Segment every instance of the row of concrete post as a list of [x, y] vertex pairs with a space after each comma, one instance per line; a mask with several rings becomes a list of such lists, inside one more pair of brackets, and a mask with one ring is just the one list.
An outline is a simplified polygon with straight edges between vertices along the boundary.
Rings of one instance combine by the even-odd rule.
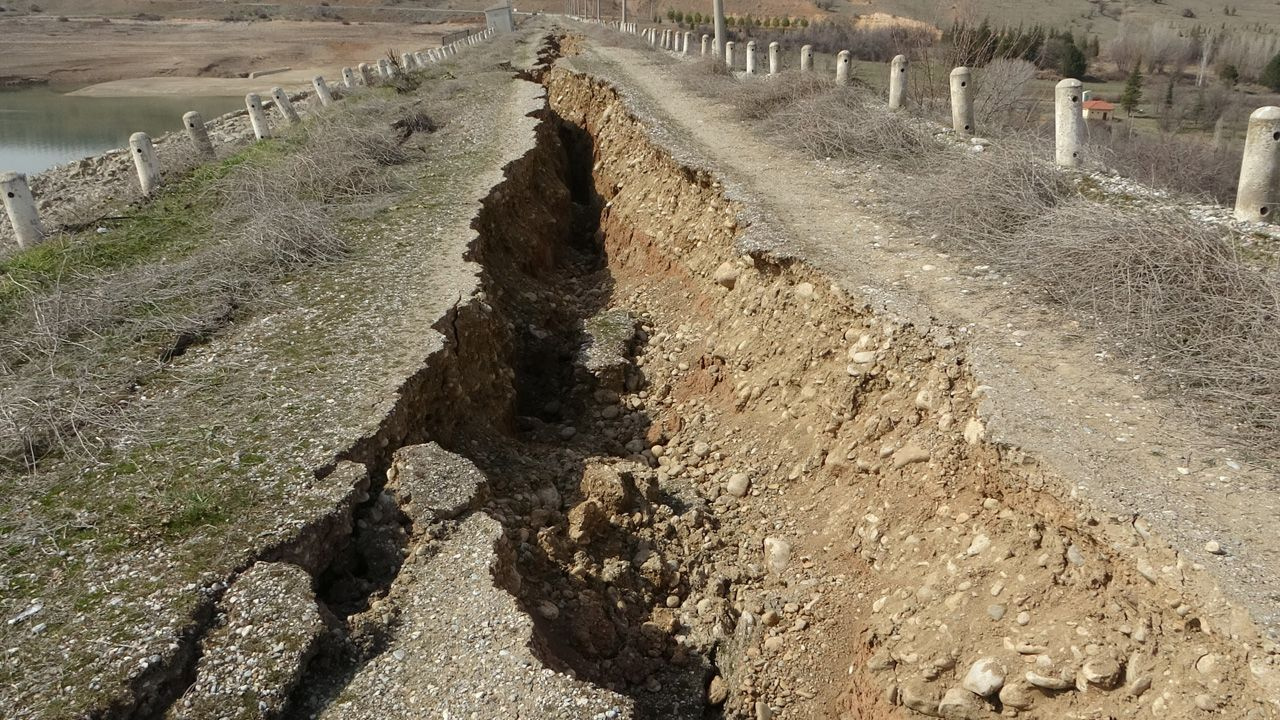
[[[387, 58], [379, 59], [377, 74], [369, 64], [361, 63], [356, 70], [346, 66], [342, 70], [342, 89], [347, 92], [393, 80], [397, 73], [416, 71], [456, 54], [461, 46], [477, 44], [495, 35], [493, 27], [443, 46], [419, 52], [402, 54], [399, 69]], [[37, 245], [46, 235], [26, 175], [14, 172], [0, 173], [0, 195], [20, 249]], [[138, 132], [129, 138], [129, 152], [133, 160], [140, 188], [144, 196], [152, 196], [162, 183], [159, 159], [152, 140], [146, 133]], [[207, 126], [200, 113], [192, 111], [183, 115], [183, 127], [194, 147], [205, 159], [214, 159], [215, 151]], [[261, 140], [271, 138], [273, 134], [262, 98], [255, 92], [245, 96], [246, 109], [255, 138]], [[298, 124], [302, 120], [283, 87], [273, 87], [269, 97], [287, 124]], [[312, 79], [314, 95], [323, 108], [332, 105], [336, 100], [322, 75]]]
[[[1268, 106], [1257, 109], [1249, 119], [1234, 214], [1238, 220], [1257, 222], [1275, 222], [1280, 210], [1280, 107]], [[1055, 92], [1055, 164], [1065, 168], [1080, 168], [1083, 164], [1087, 130], [1083, 110], [1083, 83], [1077, 79], [1065, 79], [1058, 83]], [[960, 137], [972, 137], [976, 131], [974, 108], [975, 89], [970, 67], [956, 67], [949, 75], [952, 130]], [[633, 23], [613, 26], [623, 32], [642, 35], [653, 45], [680, 55], [690, 55], [694, 39], [694, 32], [652, 28], [639, 29]], [[721, 57], [729, 68], [736, 68], [738, 45], [732, 41], [720, 42], [726, 36], [719, 25], [721, 0], [716, 0], [717, 35], [701, 34], [700, 55]], [[904, 55], [897, 55], [890, 63], [888, 106], [894, 110], [903, 109], [906, 101], [909, 61]], [[851, 77], [851, 53], [842, 50], [836, 57], [835, 83], [847, 86]], [[744, 46], [745, 75], [752, 76], [758, 73], [756, 42], [748, 41]], [[779, 43], [771, 42], [768, 47], [768, 76], [776, 76], [781, 72]], [[813, 72], [813, 49], [809, 44], [800, 47], [799, 70], [803, 73]]]

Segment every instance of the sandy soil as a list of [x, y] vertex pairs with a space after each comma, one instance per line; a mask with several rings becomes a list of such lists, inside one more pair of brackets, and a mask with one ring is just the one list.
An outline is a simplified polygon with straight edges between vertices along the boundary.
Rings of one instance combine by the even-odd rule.
[[[458, 25], [436, 24], [425, 25], [276, 21], [265, 22], [173, 21], [155, 22], [74, 18], [64, 23], [48, 17], [0, 19], [0, 44], [4, 49], [5, 67], [0, 73], [0, 85], [10, 78], [75, 84], [144, 79], [106, 89], [110, 94], [151, 94], [158, 90], [188, 94], [235, 95], [262, 85], [255, 81], [251, 87], [221, 79], [237, 79], [253, 72], [289, 66], [295, 74], [275, 77], [277, 82], [306, 82], [315, 74], [334, 74], [339, 67], [377, 58], [390, 49], [405, 50], [436, 46], [442, 35], [460, 29]], [[152, 82], [156, 76], [166, 80]]]

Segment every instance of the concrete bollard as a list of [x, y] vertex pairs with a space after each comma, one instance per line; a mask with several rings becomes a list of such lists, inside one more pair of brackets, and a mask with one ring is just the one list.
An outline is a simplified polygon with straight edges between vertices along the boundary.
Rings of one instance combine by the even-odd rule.
[[151, 140], [147, 134], [139, 132], [130, 136], [129, 144], [137, 173], [140, 187], [143, 195], [148, 196], [153, 194], [160, 184], [160, 175], [158, 159]]
[[713, 0], [714, 55], [719, 58], [724, 56], [724, 45], [727, 40], [726, 20], [724, 10], [724, 0]]
[[840, 51], [837, 56], [836, 71], [836, 81], [837, 85], [846, 86], [849, 81], [849, 71], [851, 63], [851, 54], [847, 51]]
[[683, 54], [687, 56], [690, 52], [690, 47], [692, 43], [693, 33], [692, 31], [687, 31], [684, 33], [683, 44]]
[[257, 94], [251, 93], [246, 95], [246, 106], [255, 136], [259, 140], [268, 139], [272, 137], [271, 130], [260, 98]]
[[0, 173], [0, 194], [17, 241], [19, 248], [30, 248], [41, 242], [44, 236], [44, 230], [40, 221], [36, 205], [25, 175], [14, 172]]
[[812, 69], [813, 53], [811, 45], [803, 45], [800, 51], [800, 72], [810, 72]]
[[734, 68], [734, 63], [735, 59], [734, 57], [736, 45], [732, 40], [724, 44], [724, 58], [726, 66], [732, 71]]
[[297, 124], [301, 122], [300, 117], [292, 105], [287, 93], [279, 86], [272, 88], [271, 94], [274, 102], [277, 108], [290, 124]]
[[414, 63], [413, 56], [409, 53], [403, 53], [401, 56], [401, 68], [406, 72], [411, 72], [414, 68]]
[[1277, 222], [1277, 217], [1280, 213], [1280, 106], [1264, 106], [1254, 111], [1249, 118], [1238, 186], [1234, 215], [1238, 220], [1256, 222]]
[[322, 76], [315, 76], [312, 82], [316, 95], [322, 106], [329, 106], [333, 104], [334, 100], [326, 83]]
[[378, 62], [378, 67], [380, 79], [384, 81], [390, 81], [393, 77], [393, 70], [391, 62], [388, 58], [381, 58]]
[[708, 52], [710, 36], [704, 33], [701, 37], [701, 56], [707, 56]]
[[770, 43], [768, 49], [769, 75], [777, 75], [779, 72], [779, 59], [780, 47], [779, 43], [775, 41]]
[[1082, 103], [1083, 94], [1081, 80], [1068, 78], [1061, 81], [1055, 87], [1055, 158], [1057, 165], [1067, 168], [1079, 167], [1082, 163], [1082, 151], [1085, 130]]
[[375, 83], [375, 77], [371, 66], [367, 63], [360, 63], [358, 66], [359, 75], [361, 84], [367, 87], [372, 87]]
[[756, 61], [756, 45], [755, 41], [748, 41], [746, 48], [746, 74], [751, 75], [755, 75]]
[[908, 60], [905, 56], [900, 54], [894, 57], [891, 63], [889, 86], [889, 108], [894, 110], [901, 109], [904, 105], [906, 96]]
[[970, 69], [966, 67], [957, 67], [950, 73], [950, 87], [953, 127], [956, 134], [962, 137], [970, 137], [974, 132], [973, 92]]
[[183, 114], [183, 124], [192, 143], [202, 155], [210, 158], [215, 156], [215, 150], [202, 117], [199, 112], [191, 111]]
[[343, 85], [346, 90], [352, 90], [356, 87], [357, 83], [353, 69], [349, 67], [344, 67], [342, 70]]

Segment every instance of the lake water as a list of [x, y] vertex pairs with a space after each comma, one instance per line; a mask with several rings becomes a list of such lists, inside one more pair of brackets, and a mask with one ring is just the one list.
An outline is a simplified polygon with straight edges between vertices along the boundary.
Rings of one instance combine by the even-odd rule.
[[126, 147], [130, 134], [141, 131], [155, 136], [182, 128], [181, 116], [187, 111], [196, 110], [207, 120], [243, 107], [243, 98], [199, 97], [195, 98], [169, 97], [102, 98], [65, 95], [67, 88], [38, 87], [13, 90], [0, 90], [0, 171], [35, 173], [57, 165], [100, 153], [108, 149]]

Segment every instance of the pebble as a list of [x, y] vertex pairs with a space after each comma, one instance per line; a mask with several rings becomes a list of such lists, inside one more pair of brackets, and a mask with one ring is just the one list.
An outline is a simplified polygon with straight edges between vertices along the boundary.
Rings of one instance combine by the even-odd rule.
[[983, 534], [979, 534], [973, 538], [966, 552], [967, 555], [974, 556], [980, 554], [991, 546], [991, 542], [989, 537]]
[[718, 284], [731, 290], [733, 289], [740, 275], [740, 269], [730, 262], [726, 261], [721, 264], [715, 271], [713, 275], [713, 281]]
[[1050, 690], [1065, 690], [1074, 686], [1070, 681], [1060, 678], [1043, 675], [1034, 671], [1028, 671], [1025, 676], [1026, 681], [1033, 686]]
[[908, 444], [893, 454], [893, 460], [892, 465], [895, 470], [913, 464], [930, 460], [930, 454], [926, 449], [914, 444]]
[[918, 681], [905, 683], [900, 690], [900, 699], [905, 706], [920, 713], [935, 717], [939, 715], [940, 698], [935, 689]]
[[781, 574], [786, 568], [791, 558], [791, 546], [789, 542], [779, 538], [767, 537], [764, 541], [764, 550], [767, 563], [771, 571], [776, 574]]
[[559, 434], [560, 438], [565, 440], [570, 439], [576, 435], [577, 431], [575, 427], [571, 426], [565, 426], [560, 429]]
[[1030, 688], [1023, 682], [1015, 681], [1005, 685], [999, 693], [999, 700], [1003, 706], [1019, 710], [1025, 710], [1030, 708], [1034, 701]]
[[961, 685], [964, 689], [978, 696], [987, 697], [997, 694], [1004, 685], [1006, 669], [993, 657], [984, 657], [975, 662], [970, 668], [963, 679]]
[[1083, 566], [1085, 563], [1085, 557], [1074, 543], [1068, 547], [1066, 555], [1069, 562], [1076, 566]]
[[1085, 663], [1081, 670], [1082, 677], [1089, 683], [1107, 689], [1114, 686], [1120, 675], [1120, 666], [1115, 660], [1108, 658], [1098, 658]]
[[1030, 621], [1030, 615], [1027, 611], [1022, 611], [1017, 614], [1015, 621], [1018, 625], [1023, 626], [1027, 625]]
[[1157, 575], [1155, 570], [1147, 560], [1143, 559], [1139, 559], [1137, 562], [1137, 570], [1143, 577], [1153, 584], [1157, 583]]
[[1225, 551], [1217, 541], [1208, 541], [1204, 547], [1205, 551], [1211, 554], [1218, 555], [1226, 555]]
[[705, 458], [710, 452], [710, 447], [708, 443], [702, 441], [698, 441], [693, 444], [692, 450], [693, 454], [699, 458]]
[[959, 687], [952, 687], [945, 692], [938, 706], [938, 713], [941, 717], [956, 720], [976, 720], [982, 716], [982, 705], [977, 696]]
[[707, 695], [707, 704], [714, 706], [722, 705], [728, 699], [729, 691], [727, 684], [721, 676], [716, 675], [712, 680], [708, 688]]
[[1004, 605], [996, 604], [992, 604], [987, 607], [987, 613], [993, 620], [998, 621], [1002, 619], [1006, 613], [1006, 608]]
[[749, 490], [751, 482], [750, 477], [744, 473], [736, 473], [731, 476], [726, 484], [726, 492], [732, 496], [740, 498], [745, 496]]

